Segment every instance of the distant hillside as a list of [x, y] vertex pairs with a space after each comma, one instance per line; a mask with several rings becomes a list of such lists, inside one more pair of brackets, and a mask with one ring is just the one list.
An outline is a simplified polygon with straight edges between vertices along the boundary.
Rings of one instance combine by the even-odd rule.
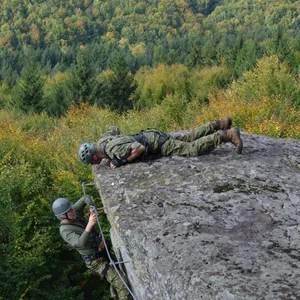
[[113, 0], [93, 1], [89, 0], [61, 1], [54, 0], [46, 1], [37, 0], [27, 1], [12, 1], [2, 0], [0, 14], [1, 36], [0, 43], [2, 47], [6, 45], [16, 50], [30, 45], [43, 48], [56, 43], [60, 46], [62, 50], [69, 46], [100, 41], [116, 40], [122, 44], [127, 43], [132, 46], [138, 43], [149, 43], [160, 44], [162, 40], [191, 34], [206, 35], [211, 31], [227, 34], [243, 33], [246, 37], [261, 41], [273, 34], [280, 25], [290, 37], [296, 37], [297, 29], [300, 24], [300, 1], [287, 1], [283, 4], [280, 0], [255, 1], [235, 0], [197, 0], [179, 1], [165, 0], [141, 1], [133, 0], [129, 1]]
[[[164, 0], [160, 1], [156, 0], [140, 1], [136, 0], [124, 1], [118, 0], [86, 1], [72, 0], [64, 1], [52, 0], [44, 1], [40, 0], [22, 1], [1, 0], [0, 21], [0, 78], [7, 80], [8, 77], [17, 76], [22, 68], [25, 54], [40, 63], [45, 72], [66, 70], [71, 64], [80, 48], [89, 46], [94, 56], [101, 54], [102, 60], [96, 67], [103, 69], [110, 67], [110, 58], [120, 53], [125, 53], [132, 71], [139, 69], [143, 65], [156, 65], [163, 62], [170, 64], [183, 63], [189, 66], [218, 64], [224, 59], [236, 61], [239, 51], [244, 48], [243, 55], [255, 52], [254, 60], [266, 53], [282, 55], [284, 59], [294, 51], [298, 53], [297, 57], [287, 58], [291, 64], [299, 61], [300, 39], [299, 27], [300, 23], [300, 1], [260, 0], [251, 1], [239, 0], [192, 0], [182, 1]], [[249, 58], [249, 66], [254, 64]]]

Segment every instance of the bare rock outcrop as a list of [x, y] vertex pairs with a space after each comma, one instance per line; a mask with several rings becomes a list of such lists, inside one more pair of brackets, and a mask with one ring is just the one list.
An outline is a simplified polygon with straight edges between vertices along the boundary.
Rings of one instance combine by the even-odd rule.
[[149, 161], [130, 164], [114, 170], [101, 166], [94, 167], [95, 180], [111, 225], [111, 234], [116, 253], [129, 263], [124, 263], [133, 290], [137, 299], [149, 300], [158, 299], [168, 300], [225, 299], [247, 300], [270, 299], [300, 299], [300, 140], [286, 139], [277, 139], [243, 133], [244, 151], [242, 155], [237, 155], [232, 145], [225, 144], [207, 155], [192, 158], [178, 157], [168, 157]]

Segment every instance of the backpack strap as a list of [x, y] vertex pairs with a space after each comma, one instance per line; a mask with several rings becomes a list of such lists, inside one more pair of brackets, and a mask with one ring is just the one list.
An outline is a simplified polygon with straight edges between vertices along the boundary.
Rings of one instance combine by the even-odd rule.
[[110, 158], [107, 154], [105, 150], [107, 143], [111, 141], [113, 139], [111, 138], [107, 138], [106, 140], [102, 141], [99, 145], [99, 149], [102, 154], [108, 159], [110, 159]]

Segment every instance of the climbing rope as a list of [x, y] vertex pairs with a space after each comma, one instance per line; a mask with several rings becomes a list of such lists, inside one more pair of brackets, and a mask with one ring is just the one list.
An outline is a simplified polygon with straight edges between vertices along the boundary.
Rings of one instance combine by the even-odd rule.
[[[123, 277], [117, 267], [116, 264], [126, 263], [127, 261], [116, 262], [115, 263], [111, 257], [103, 232], [101, 226], [98, 216], [98, 210], [96, 207], [96, 206], [91, 205], [89, 206], [95, 214], [97, 218], [97, 221], [100, 232], [101, 237], [104, 244], [107, 255], [109, 259], [110, 265], [112, 265], [126, 288], [134, 300], [137, 300], [127, 284], [123, 278]], [[82, 186], [84, 197], [85, 199], [86, 195], [85, 186], [93, 186], [94, 184], [95, 183], [84, 182], [83, 181]]]

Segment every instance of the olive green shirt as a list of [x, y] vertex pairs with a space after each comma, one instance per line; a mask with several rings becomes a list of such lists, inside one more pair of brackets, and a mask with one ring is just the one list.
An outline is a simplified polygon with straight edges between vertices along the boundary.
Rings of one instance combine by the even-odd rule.
[[[59, 228], [60, 234], [62, 238], [82, 255], [86, 255], [98, 252], [98, 245], [95, 239], [95, 232], [86, 232], [85, 229], [86, 225], [78, 220], [80, 219], [76, 217], [76, 220], [70, 224], [71, 223], [61, 223]], [[84, 196], [74, 204], [74, 208], [78, 217], [83, 217], [83, 210], [86, 205], [84, 201]]]

